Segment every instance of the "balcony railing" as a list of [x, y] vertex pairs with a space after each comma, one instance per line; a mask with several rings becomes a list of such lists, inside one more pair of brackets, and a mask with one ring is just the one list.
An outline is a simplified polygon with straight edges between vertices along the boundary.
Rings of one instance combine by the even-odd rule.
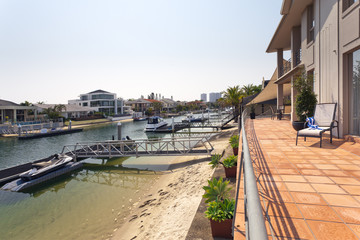
[[[243, 169], [244, 175], [244, 201], [245, 223], [246, 239], [250, 239], [263, 240], [268, 239], [262, 207], [260, 201], [256, 178], [254, 172], [252, 161], [249, 150], [245, 127], [245, 117], [247, 117], [247, 110], [245, 110], [242, 115], [241, 119], [242, 137], [242, 149], [241, 156], [240, 167], [237, 185], [237, 189], [236, 200], [240, 196], [238, 196], [240, 188], [241, 174]], [[236, 216], [236, 212], [237, 206], [238, 201], [236, 201], [235, 211], [234, 215], [233, 224], [233, 234], [235, 229]]]
[[[282, 66], [280, 66], [279, 70], [280, 74], [279, 75], [280, 77], [284, 75], [292, 69], [292, 60], [291, 58], [284, 62]], [[294, 67], [298, 66], [301, 62], [301, 58], [302, 56], [301, 52], [301, 48], [295, 51], [293, 62], [294, 60]]]

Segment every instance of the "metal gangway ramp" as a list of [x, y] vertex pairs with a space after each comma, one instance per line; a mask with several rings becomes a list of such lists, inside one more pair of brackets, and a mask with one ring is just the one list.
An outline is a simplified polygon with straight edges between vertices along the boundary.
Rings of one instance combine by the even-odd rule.
[[92, 142], [78, 143], [74, 145], [67, 145], [63, 147], [62, 153], [73, 156], [77, 159], [90, 158], [102, 158], [125, 157], [155, 156], [169, 156], [192, 155], [211, 155], [211, 153], [214, 149], [209, 140], [209, 136], [205, 136], [201, 137], [187, 137], [180, 138], [176, 137], [159, 139], [150, 139], [128, 140], [121, 140], [98, 142]]

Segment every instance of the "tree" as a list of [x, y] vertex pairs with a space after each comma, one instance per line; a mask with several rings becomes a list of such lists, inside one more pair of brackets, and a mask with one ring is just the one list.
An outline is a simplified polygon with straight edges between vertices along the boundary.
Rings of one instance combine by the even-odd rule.
[[20, 103], [21, 106], [33, 106], [33, 104], [27, 101]]
[[156, 113], [159, 113], [162, 109], [162, 103], [160, 102], [153, 102], [153, 107]]
[[233, 114], [235, 118], [235, 122], [237, 122], [237, 119], [240, 113], [240, 103], [244, 95], [243, 91], [240, 89], [238, 85], [233, 87], [228, 87], [226, 91], [222, 93], [225, 95], [223, 97], [228, 104], [233, 107]]
[[242, 87], [243, 93], [244, 91], [245, 96], [250, 96], [260, 92], [262, 88], [262, 87], [263, 86], [259, 85], [247, 84], [249, 85], [245, 85]]

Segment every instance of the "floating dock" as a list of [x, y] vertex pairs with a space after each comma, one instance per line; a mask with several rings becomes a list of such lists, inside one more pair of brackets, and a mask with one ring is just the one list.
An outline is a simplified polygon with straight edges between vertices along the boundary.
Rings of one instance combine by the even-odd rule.
[[74, 128], [76, 129], [71, 129], [59, 130], [49, 131], [45, 133], [40, 133], [42, 132], [36, 133], [30, 133], [28, 134], [26, 133], [19, 136], [18, 135], [18, 139], [22, 140], [38, 138], [54, 136], [68, 134], [79, 132], [83, 131], [83, 128]]

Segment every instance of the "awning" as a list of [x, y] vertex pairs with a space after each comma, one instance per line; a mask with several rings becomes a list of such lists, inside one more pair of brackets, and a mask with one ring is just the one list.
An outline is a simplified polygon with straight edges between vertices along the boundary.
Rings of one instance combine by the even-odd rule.
[[[246, 105], [255, 104], [276, 104], [277, 102], [277, 84], [276, 86], [275, 82], [277, 79], [277, 71], [276, 69], [274, 73], [272, 76], [270, 81], [266, 87], [249, 103]], [[286, 96], [290, 96], [291, 94], [291, 85], [289, 84], [285, 84], [283, 88], [283, 95]]]

